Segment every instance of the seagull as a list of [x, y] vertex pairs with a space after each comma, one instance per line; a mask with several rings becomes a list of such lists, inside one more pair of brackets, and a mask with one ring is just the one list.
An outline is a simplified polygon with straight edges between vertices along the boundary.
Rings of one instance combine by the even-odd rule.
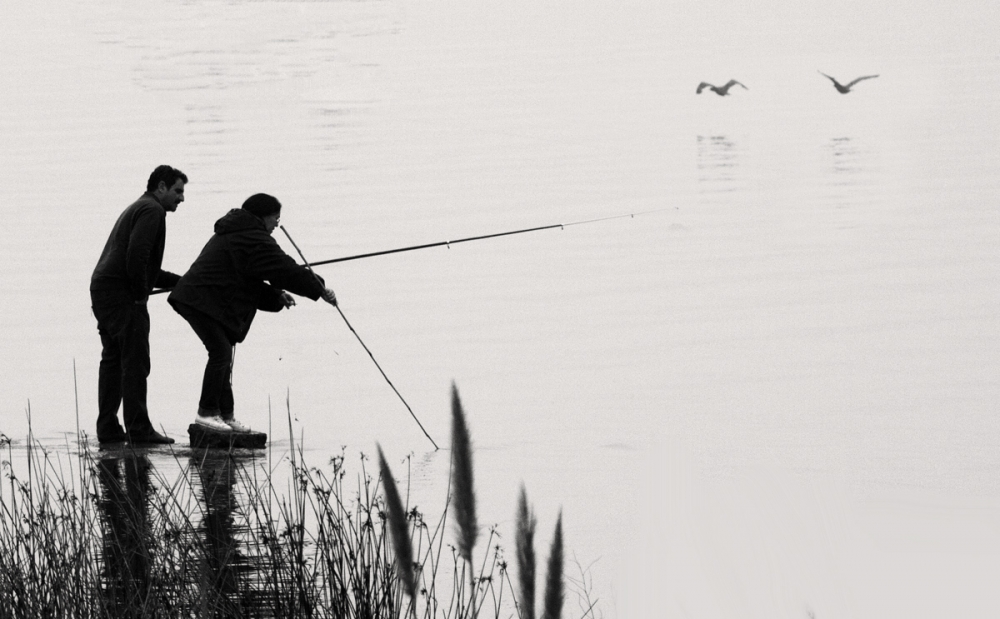
[[863, 80], [870, 79], [878, 77], [878, 75], [871, 75], [859, 77], [845, 85], [840, 84], [836, 79], [820, 71], [818, 72], [832, 81], [834, 86], [839, 93], [843, 94], [847, 94], [855, 84]]
[[725, 96], [729, 94], [729, 89], [736, 84], [745, 89], [749, 89], [746, 86], [734, 79], [732, 79], [723, 86], [719, 87], [713, 85], [706, 82], [701, 82], [697, 88], [696, 94], [700, 94], [705, 88], [708, 88], [720, 96]]

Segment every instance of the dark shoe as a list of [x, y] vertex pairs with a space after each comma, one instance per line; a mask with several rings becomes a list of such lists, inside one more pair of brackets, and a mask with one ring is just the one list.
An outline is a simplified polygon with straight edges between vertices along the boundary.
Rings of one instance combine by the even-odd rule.
[[154, 430], [148, 433], [139, 435], [132, 435], [129, 441], [133, 444], [171, 444], [176, 443], [174, 439], [160, 434]]
[[98, 436], [98, 442], [102, 445], [114, 443], [121, 443], [127, 441], [127, 435], [123, 432], [100, 436]]

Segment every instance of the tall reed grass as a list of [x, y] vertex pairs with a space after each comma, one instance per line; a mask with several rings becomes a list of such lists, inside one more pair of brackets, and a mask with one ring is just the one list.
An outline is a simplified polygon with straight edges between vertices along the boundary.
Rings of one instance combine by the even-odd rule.
[[[452, 411], [451, 474], [449, 486], [449, 503], [456, 522], [456, 555], [468, 571], [468, 590], [463, 592], [464, 579], [457, 579], [456, 584], [459, 616], [477, 617], [486, 598], [486, 582], [490, 593], [500, 592], [493, 599], [496, 611], [500, 609], [504, 585], [511, 586], [506, 563], [494, 555], [493, 568], [499, 567], [500, 589], [493, 589], [493, 569], [487, 576], [485, 562], [477, 576], [473, 560], [473, 552], [479, 534], [473, 478], [472, 445], [465, 412], [456, 386], [452, 384]], [[522, 483], [517, 509], [515, 538], [519, 587], [515, 607], [520, 619], [535, 619], [535, 580], [536, 574], [534, 538], [537, 521], [527, 499], [527, 493]], [[542, 619], [561, 619], [565, 594], [562, 519], [561, 510], [555, 528], [548, 562]], [[400, 502], [394, 480], [379, 447], [380, 463], [397, 557], [400, 580], [405, 583], [412, 577], [411, 571], [401, 565], [411, 560], [412, 554], [401, 507], [392, 507]], [[583, 594], [582, 617], [593, 617], [595, 604], [590, 602], [587, 587], [587, 573], [581, 569]], [[492, 530], [490, 544], [496, 532]]]
[[388, 515], [388, 521], [396, 557], [396, 565], [398, 577], [411, 601], [410, 606], [411, 611], [415, 612], [417, 589], [417, 579], [413, 559], [412, 543], [410, 537], [406, 513], [394, 478], [380, 446], [378, 447], [380, 474], [383, 485]]
[[473, 559], [472, 555], [479, 533], [475, 497], [471, 440], [457, 388], [453, 383], [451, 392], [452, 408], [451, 485], [449, 497], [456, 524], [458, 550], [467, 567], [470, 580], [470, 590], [475, 588]]
[[520, 591], [519, 602], [522, 619], [535, 619], [536, 560], [534, 546], [534, 538], [538, 520], [528, 502], [526, 490], [522, 484], [517, 510], [515, 539], [518, 574], [518, 582]]
[[[532, 617], [518, 610], [495, 527], [489, 531], [482, 556], [473, 564], [473, 546], [479, 537], [475, 517], [457, 517], [459, 538], [454, 546], [446, 541], [448, 509], [430, 523], [417, 508], [405, 505], [380, 447], [378, 476], [370, 476], [363, 456], [356, 482], [348, 475], [343, 452], [321, 467], [307, 466], [301, 446], [286, 457], [288, 475], [280, 476], [268, 453], [206, 449], [172, 449], [177, 476], [168, 480], [150, 460], [149, 450], [125, 448], [94, 452], [82, 437], [77, 449], [67, 445], [68, 456], [38, 444], [30, 434], [15, 458], [13, 441], [0, 434], [0, 448], [6, 451], [0, 488], [0, 617], [293, 617], [465, 619], [475, 617]], [[461, 492], [471, 492], [471, 442], [467, 442], [468, 487]], [[457, 390], [453, 388], [453, 405], [461, 411]], [[15, 468], [19, 461], [28, 465], [24, 476]], [[451, 495], [459, 493], [453, 469]]]

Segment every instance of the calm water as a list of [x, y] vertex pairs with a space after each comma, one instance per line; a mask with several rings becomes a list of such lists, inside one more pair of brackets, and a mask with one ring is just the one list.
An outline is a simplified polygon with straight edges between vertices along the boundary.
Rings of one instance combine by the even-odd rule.
[[[21, 439], [29, 401], [35, 432], [55, 446], [75, 427], [74, 362], [82, 427], [94, 425], [99, 344], [87, 294], [89, 275], [115, 218], [140, 192], [153, 166], [170, 162], [190, 175], [186, 201], [169, 219], [165, 269], [183, 273], [205, 242], [216, 219], [258, 190], [279, 196], [283, 223], [311, 260], [526, 227], [647, 211], [647, 215], [317, 268], [338, 293], [344, 312], [438, 444], [447, 445], [449, 384], [459, 385], [474, 436], [482, 522], [497, 523], [508, 544], [518, 485], [524, 483], [538, 513], [544, 545], [561, 507], [569, 549], [591, 572], [604, 617], [992, 616], [1000, 610], [992, 589], [1000, 573], [1000, 379], [1000, 218], [996, 204], [1000, 139], [1000, 48], [992, 4], [838, 3], [824, 9], [780, 1], [738, 10], [724, 3], [513, 2], [181, 2], [123, 7], [110, 2], [0, 9], [0, 193], [7, 230], [0, 269], [4, 329], [0, 337], [0, 432]], [[305, 301], [288, 313], [260, 316], [237, 354], [234, 380], [240, 417], [255, 428], [284, 428], [285, 399], [317, 465], [338, 450], [417, 457], [415, 498], [428, 510], [442, 503], [448, 452], [435, 452], [334, 310]], [[199, 341], [161, 299], [151, 304], [153, 369], [149, 395], [154, 421], [181, 439], [195, 411], [204, 354]], [[732, 76], [748, 86], [724, 98], [693, 92], [701, 80], [722, 84]], [[880, 74], [840, 96], [816, 69], [845, 80]]]

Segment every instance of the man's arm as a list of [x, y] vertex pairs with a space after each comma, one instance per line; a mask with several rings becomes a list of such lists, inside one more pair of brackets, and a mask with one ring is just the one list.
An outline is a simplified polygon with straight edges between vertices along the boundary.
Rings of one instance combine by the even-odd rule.
[[305, 267], [299, 264], [282, 250], [272, 238], [268, 237], [266, 241], [252, 254], [248, 263], [248, 272], [260, 279], [268, 281], [274, 287], [316, 300], [321, 297], [326, 289], [324, 280]]
[[147, 297], [151, 287], [148, 277], [148, 264], [157, 239], [165, 227], [165, 213], [157, 209], [145, 208], [136, 212], [132, 225], [126, 257], [126, 272], [128, 277], [130, 290], [135, 300], [142, 300]]
[[172, 290], [177, 284], [181, 276], [161, 269], [158, 274], [153, 286], [156, 288]]
[[286, 293], [279, 289], [265, 283], [262, 283], [258, 302], [257, 309], [270, 312], [277, 312], [290, 306], [285, 299]]

